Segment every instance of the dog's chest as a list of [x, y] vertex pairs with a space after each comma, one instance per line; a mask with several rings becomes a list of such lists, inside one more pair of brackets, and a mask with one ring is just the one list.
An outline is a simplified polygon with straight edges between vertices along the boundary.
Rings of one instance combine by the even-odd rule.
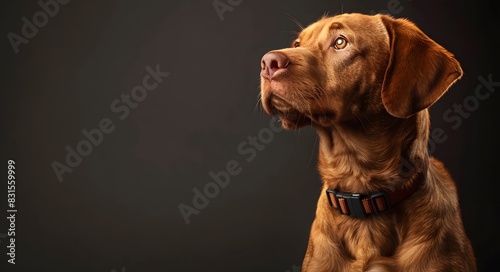
[[388, 220], [356, 219], [349, 219], [339, 226], [339, 230], [338, 234], [343, 244], [347, 254], [351, 256], [356, 260], [365, 260], [367, 261], [375, 257], [392, 255], [398, 243], [397, 232], [394, 226], [396, 224], [391, 224]]

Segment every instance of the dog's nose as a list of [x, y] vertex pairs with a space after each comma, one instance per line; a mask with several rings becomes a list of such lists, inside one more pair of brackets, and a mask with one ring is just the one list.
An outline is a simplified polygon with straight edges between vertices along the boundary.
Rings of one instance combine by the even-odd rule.
[[283, 53], [277, 52], [270, 52], [265, 54], [262, 58], [261, 63], [261, 69], [262, 67], [261, 75], [266, 78], [271, 79], [275, 74], [277, 72], [282, 69], [286, 69], [288, 67], [289, 63], [288, 57]]

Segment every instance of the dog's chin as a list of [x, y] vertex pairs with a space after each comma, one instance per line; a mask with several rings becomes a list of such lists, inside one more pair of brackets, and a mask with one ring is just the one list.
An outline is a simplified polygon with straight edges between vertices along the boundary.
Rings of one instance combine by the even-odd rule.
[[267, 98], [264, 104], [264, 109], [268, 114], [273, 115], [277, 115], [279, 118], [283, 128], [292, 130], [293, 129], [297, 129], [306, 126], [310, 125], [314, 127], [329, 127], [334, 125], [335, 118], [335, 114], [332, 112], [323, 112], [319, 114], [311, 113], [308, 112], [307, 114], [298, 109], [290, 103], [280, 97], [275, 95], [271, 95], [271, 96]]
[[265, 102], [264, 108], [267, 113], [271, 115], [277, 115], [279, 118], [283, 128], [288, 129], [297, 129], [311, 124], [311, 119], [304, 114], [294, 106], [283, 99], [275, 95], [271, 95]]
[[294, 106], [288, 102], [284, 99], [274, 94], [272, 94], [263, 101], [264, 110], [269, 114], [278, 116], [282, 126], [285, 129], [297, 129], [304, 126], [312, 124], [311, 123], [310, 119], [303, 114]]

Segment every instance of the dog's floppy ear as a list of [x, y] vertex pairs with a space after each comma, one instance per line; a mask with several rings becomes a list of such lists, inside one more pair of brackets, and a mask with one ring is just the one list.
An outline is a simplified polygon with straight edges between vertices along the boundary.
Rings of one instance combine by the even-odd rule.
[[390, 47], [390, 59], [386, 70], [381, 94], [384, 107], [391, 115], [401, 118], [406, 118], [430, 106], [440, 98], [448, 89], [454, 83], [461, 77], [463, 72], [458, 62], [451, 53], [432, 40], [412, 23], [404, 19], [395, 19], [389, 16], [381, 15], [382, 20], [388, 32]]

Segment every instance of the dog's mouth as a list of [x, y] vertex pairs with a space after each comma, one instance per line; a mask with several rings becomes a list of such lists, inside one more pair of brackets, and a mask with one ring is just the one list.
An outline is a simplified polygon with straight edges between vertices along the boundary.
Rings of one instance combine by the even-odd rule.
[[265, 101], [266, 105], [265, 104], [264, 108], [267, 113], [271, 115], [276, 115], [279, 117], [283, 127], [286, 129], [294, 129], [302, 127], [311, 124], [311, 120], [297, 109], [291, 104], [282, 98], [274, 94]]
[[295, 107], [284, 99], [276, 95], [272, 94], [267, 100], [264, 108], [268, 114], [272, 115], [276, 115], [279, 117], [283, 127], [286, 129], [295, 129], [308, 125], [330, 126], [333, 121], [335, 115], [331, 112], [323, 112], [318, 114], [312, 113], [304, 113]]

